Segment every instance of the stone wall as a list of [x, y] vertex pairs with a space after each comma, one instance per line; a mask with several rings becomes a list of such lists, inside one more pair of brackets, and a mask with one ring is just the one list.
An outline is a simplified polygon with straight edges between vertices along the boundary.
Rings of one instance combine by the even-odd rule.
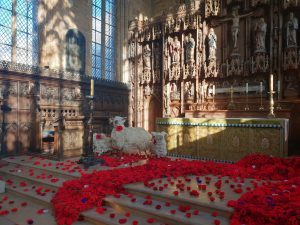
[[86, 42], [86, 69], [85, 74], [91, 74], [91, 55], [92, 25], [91, 4], [91, 0], [79, 1], [74, 1], [71, 5], [71, 1], [63, 0], [43, 0], [39, 2], [38, 17], [40, 37], [40, 67], [48, 66], [52, 69], [58, 69], [63, 70], [65, 67], [65, 38], [68, 30], [72, 29], [79, 30], [84, 35]]

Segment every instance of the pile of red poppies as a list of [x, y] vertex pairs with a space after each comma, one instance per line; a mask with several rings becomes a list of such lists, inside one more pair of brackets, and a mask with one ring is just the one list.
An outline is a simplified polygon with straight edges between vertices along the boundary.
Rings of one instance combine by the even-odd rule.
[[[240, 224], [282, 224], [283, 219], [291, 225], [300, 224], [299, 211], [295, 210], [299, 206], [297, 202], [300, 202], [299, 188], [300, 158], [293, 158], [283, 159], [261, 155], [251, 155], [234, 164], [219, 163], [199, 161], [177, 160], [172, 160], [168, 158], [153, 158], [149, 159], [147, 164], [133, 167], [102, 171], [96, 171], [90, 174], [85, 174], [79, 179], [68, 181], [59, 189], [52, 200], [58, 224], [64, 224], [68, 225], [77, 220], [80, 213], [88, 209], [101, 206], [103, 198], [107, 195], [114, 195], [120, 193], [125, 193], [123, 186], [125, 184], [139, 182], [148, 182], [153, 179], [164, 177], [176, 177], [188, 175], [194, 175], [199, 176], [209, 174], [221, 176], [252, 178], [280, 180], [279, 187], [277, 187], [278, 183], [272, 185], [272, 182], [245, 194], [237, 201], [230, 201], [228, 204], [236, 209], [230, 223], [235, 225]], [[258, 222], [251, 221], [251, 218], [259, 218]]]

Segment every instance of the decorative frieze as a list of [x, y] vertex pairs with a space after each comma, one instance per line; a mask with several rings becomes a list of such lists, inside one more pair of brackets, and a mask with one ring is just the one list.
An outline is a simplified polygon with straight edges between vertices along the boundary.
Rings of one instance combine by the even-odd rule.
[[284, 70], [293, 69], [298, 69], [300, 64], [300, 51], [298, 51], [298, 47], [289, 47], [284, 50], [283, 61], [283, 66]]
[[214, 16], [220, 16], [221, 12], [221, 1], [219, 0], [205, 0], [205, 17]]

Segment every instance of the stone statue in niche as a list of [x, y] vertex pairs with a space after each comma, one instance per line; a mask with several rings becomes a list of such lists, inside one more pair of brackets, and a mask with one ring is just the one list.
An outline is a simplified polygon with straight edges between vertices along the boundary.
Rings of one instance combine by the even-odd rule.
[[195, 42], [194, 38], [193, 38], [191, 33], [189, 33], [185, 40], [185, 60], [187, 64], [189, 63], [193, 63], [194, 61]]
[[176, 93], [177, 91], [177, 87], [176, 83], [172, 83], [171, 86], [171, 92], [172, 92]]
[[190, 81], [189, 81], [185, 83], [185, 97], [186, 99], [190, 99], [194, 97], [194, 84]]
[[255, 30], [255, 52], [266, 52], [265, 41], [267, 29], [267, 25], [263, 17], [256, 22], [254, 32]]
[[147, 84], [145, 87], [144, 92], [145, 97], [146, 96], [150, 96], [152, 91], [150, 86]]
[[210, 31], [208, 35], [208, 39], [209, 53], [209, 59], [216, 59], [216, 55], [217, 41], [217, 37], [215, 33], [214, 34], [214, 29], [212, 28], [210, 28]]
[[180, 41], [179, 41], [177, 36], [175, 36], [174, 39], [174, 41], [171, 37], [169, 40], [170, 51], [171, 59], [171, 63], [174, 64], [179, 64], [180, 62], [181, 45]]
[[180, 94], [177, 88], [177, 87], [176, 83], [171, 83], [171, 94], [170, 92], [171, 98], [172, 100], [176, 100], [180, 99]]
[[83, 74], [85, 73], [85, 62], [86, 46], [86, 42], [84, 36], [80, 31], [72, 29], [71, 29], [67, 32], [66, 37], [66, 50], [65, 48], [66, 57], [65, 55], [66, 60], [65, 69], [70, 72], [77, 72]]
[[298, 29], [298, 21], [296, 17], [294, 17], [294, 13], [290, 12], [289, 17], [289, 19], [286, 24], [287, 34], [286, 32], [287, 47], [297, 46], [297, 38], [296, 34]]
[[150, 70], [151, 68], [151, 50], [149, 46], [149, 44], [146, 44], [143, 49], [143, 58], [144, 70]]

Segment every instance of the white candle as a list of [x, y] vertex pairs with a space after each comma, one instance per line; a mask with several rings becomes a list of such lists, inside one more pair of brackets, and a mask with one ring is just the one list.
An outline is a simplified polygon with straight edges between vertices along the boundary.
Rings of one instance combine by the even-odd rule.
[[263, 91], [263, 84], [264, 83], [260, 82], [260, 93], [264, 92]]
[[90, 95], [93, 96], [94, 96], [94, 81], [95, 80], [91, 79], [90, 88]]
[[273, 92], [273, 74], [270, 74], [270, 92]]
[[215, 95], [215, 85], [213, 85], [213, 95]]
[[280, 91], [280, 80], [278, 80], [277, 85], [278, 94]]
[[248, 83], [246, 83], [246, 93], [248, 93]]

